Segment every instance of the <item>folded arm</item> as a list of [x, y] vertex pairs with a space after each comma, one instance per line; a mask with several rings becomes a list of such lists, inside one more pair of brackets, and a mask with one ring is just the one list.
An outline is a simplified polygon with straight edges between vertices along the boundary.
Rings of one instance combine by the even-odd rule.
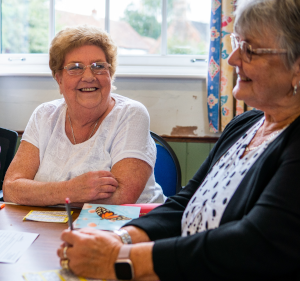
[[89, 172], [68, 181], [54, 182], [43, 182], [35, 181], [34, 178], [38, 170], [40, 164], [39, 157], [39, 149], [33, 145], [23, 140], [6, 174], [3, 186], [4, 196], [4, 200], [8, 202], [13, 202], [18, 204], [42, 206], [49, 205], [64, 204], [66, 196], [70, 198], [71, 202], [89, 202], [96, 199], [97, 200], [109, 197], [115, 192], [118, 185], [118, 183], [111, 172], [105, 171]]
[[118, 183], [117, 189], [112, 195], [111, 197], [105, 199], [95, 200], [94, 203], [111, 204], [119, 205], [120, 204], [132, 204], [136, 202], [143, 191], [152, 172], [152, 169], [149, 164], [141, 160], [133, 158], [126, 158], [119, 161], [112, 167], [111, 172], [114, 176]]
[[65, 198], [69, 197], [71, 201], [80, 205], [85, 202], [94, 203], [114, 204], [135, 203], [142, 192], [152, 172], [152, 168], [145, 162], [141, 160], [130, 158], [124, 159], [116, 163], [112, 168], [111, 172], [107, 171], [101, 171], [89, 172], [74, 178], [68, 181], [54, 182], [43, 182], [35, 181], [34, 178], [38, 170], [40, 164], [39, 157], [39, 149], [26, 141], [22, 141], [17, 153], [12, 162], [6, 174], [3, 187], [5, 201], [26, 205], [33, 205], [40, 206], [62, 204], [65, 202]]

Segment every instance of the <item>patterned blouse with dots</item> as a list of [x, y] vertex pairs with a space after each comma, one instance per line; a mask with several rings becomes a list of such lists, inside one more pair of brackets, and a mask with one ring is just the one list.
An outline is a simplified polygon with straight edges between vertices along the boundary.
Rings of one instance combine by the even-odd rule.
[[264, 117], [252, 127], [217, 161], [202, 183], [189, 202], [186, 208], [181, 221], [182, 227], [182, 236], [187, 236], [210, 229], [217, 228], [227, 205], [237, 188], [247, 172], [267, 147], [283, 130], [266, 141], [263, 145], [259, 146], [255, 149], [250, 151], [247, 155], [242, 158], [244, 151], [255, 135], [257, 131], [266, 119]]

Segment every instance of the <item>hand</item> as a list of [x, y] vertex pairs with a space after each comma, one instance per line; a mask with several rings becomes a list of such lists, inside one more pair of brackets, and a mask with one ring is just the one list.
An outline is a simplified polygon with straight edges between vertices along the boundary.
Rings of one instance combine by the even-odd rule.
[[72, 202], [90, 202], [101, 199], [105, 199], [111, 197], [114, 193], [118, 187], [118, 183], [114, 176], [111, 172], [107, 171], [94, 171], [92, 172], [88, 172], [84, 174], [74, 178], [68, 181], [68, 186], [70, 194], [69, 197]]
[[120, 247], [123, 245], [119, 238], [115, 234], [104, 231], [89, 229], [82, 229], [78, 231], [71, 231], [67, 230], [63, 231], [61, 238], [64, 242], [57, 251], [57, 254], [60, 258], [60, 264], [63, 259], [63, 249], [67, 243], [68, 247], [66, 254], [69, 261], [68, 265], [70, 270], [74, 272], [76, 275], [88, 278], [113, 279], [117, 279], [114, 272], [114, 263], [117, 257]]

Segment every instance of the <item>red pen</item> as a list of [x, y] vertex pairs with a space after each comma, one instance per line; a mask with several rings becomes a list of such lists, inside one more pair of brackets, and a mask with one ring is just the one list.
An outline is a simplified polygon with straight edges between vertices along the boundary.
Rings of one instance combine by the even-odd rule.
[[0, 210], [4, 208], [5, 206], [5, 204], [4, 203], [0, 205]]
[[70, 230], [73, 230], [73, 226], [71, 213], [70, 208], [70, 199], [68, 198], [65, 199], [66, 204], [65, 205], [68, 216], [68, 221]]

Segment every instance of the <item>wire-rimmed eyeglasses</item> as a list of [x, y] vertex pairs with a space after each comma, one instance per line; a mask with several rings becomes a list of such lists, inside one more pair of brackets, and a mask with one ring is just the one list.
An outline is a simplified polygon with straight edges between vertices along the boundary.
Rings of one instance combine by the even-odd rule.
[[89, 65], [85, 65], [81, 63], [71, 63], [63, 67], [63, 69], [66, 69], [68, 74], [71, 75], [79, 75], [83, 74], [86, 68], [89, 67], [94, 74], [102, 74], [107, 73], [107, 72], [111, 66], [111, 65], [106, 62], [96, 62]]
[[234, 50], [238, 48], [239, 46], [240, 53], [243, 60], [244, 61], [248, 63], [250, 63], [252, 59], [252, 55], [253, 53], [258, 55], [263, 54], [283, 54], [287, 53], [287, 50], [285, 49], [277, 49], [261, 48], [253, 49], [251, 45], [244, 41], [240, 41], [239, 43], [239, 38], [234, 35], [236, 34], [232, 34], [230, 35], [232, 48]]

